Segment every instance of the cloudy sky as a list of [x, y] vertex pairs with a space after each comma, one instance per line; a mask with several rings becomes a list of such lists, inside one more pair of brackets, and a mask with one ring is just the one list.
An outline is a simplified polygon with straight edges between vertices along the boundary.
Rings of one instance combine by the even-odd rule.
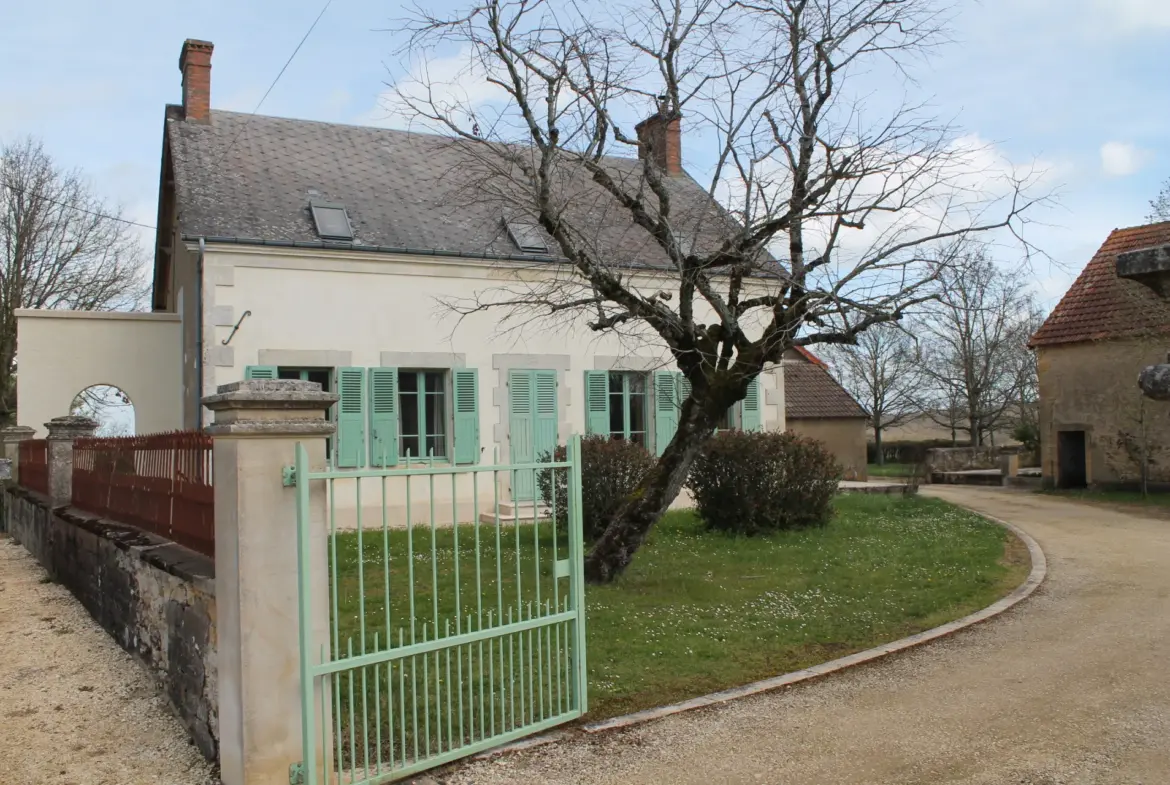
[[[1036, 266], [1037, 290], [1050, 306], [1112, 228], [1142, 223], [1151, 198], [1170, 173], [1170, 81], [1165, 78], [1165, 54], [1170, 43], [1170, 0], [956, 0], [955, 44], [944, 49], [918, 74], [921, 88], [943, 115], [1017, 165], [1040, 161], [1060, 195], [1060, 207], [1045, 214], [1045, 226], [1033, 227], [1029, 237], [1059, 263]], [[154, 223], [164, 104], [180, 100], [179, 49], [187, 36], [214, 41], [212, 107], [251, 112], [322, 7], [323, 0], [163, 0], [41, 0], [7, 9], [0, 33], [0, 142], [35, 134], [63, 164], [84, 168], [100, 192], [123, 205], [130, 217], [149, 225]], [[262, 114], [362, 124], [386, 115], [378, 106], [393, 60], [395, 18], [402, 16], [402, 3], [371, 0], [335, 0], [265, 103]]]

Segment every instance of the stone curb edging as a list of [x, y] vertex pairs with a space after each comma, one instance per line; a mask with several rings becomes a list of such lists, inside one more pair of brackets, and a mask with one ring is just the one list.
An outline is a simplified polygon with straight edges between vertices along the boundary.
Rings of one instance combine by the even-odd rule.
[[[584, 725], [576, 733], [591, 734], [630, 727], [684, 712], [743, 698], [820, 678], [946, 637], [1000, 615], [1029, 597], [1040, 587], [1047, 575], [1046, 556], [1035, 539], [1013, 524], [983, 513], [971, 511], [1009, 530], [1027, 547], [1031, 562], [1031, 570], [1026, 580], [1010, 594], [981, 610], [954, 621], [896, 641], [804, 669], [676, 703]], [[480, 753], [473, 758], [479, 760], [555, 742], [567, 737], [575, 731], [567, 730], [530, 738]]]

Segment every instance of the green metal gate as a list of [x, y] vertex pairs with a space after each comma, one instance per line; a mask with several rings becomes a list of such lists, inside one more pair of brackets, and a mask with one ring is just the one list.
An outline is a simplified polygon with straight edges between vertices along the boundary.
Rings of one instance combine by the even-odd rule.
[[[431, 462], [392, 469], [310, 471], [305, 448], [298, 444], [292, 481], [297, 485], [303, 761], [291, 771], [290, 781], [314, 785], [386, 783], [573, 720], [587, 709], [580, 461], [580, 437], [572, 437], [565, 462], [500, 464], [498, 458], [489, 466], [436, 466]], [[520, 475], [549, 495], [550, 517], [534, 522], [501, 518], [499, 494], [503, 479], [515, 488]], [[310, 485], [326, 482], [325, 558], [314, 558], [314, 536], [321, 537], [321, 522], [311, 521]], [[328, 592], [328, 630], [314, 629], [313, 607]]]

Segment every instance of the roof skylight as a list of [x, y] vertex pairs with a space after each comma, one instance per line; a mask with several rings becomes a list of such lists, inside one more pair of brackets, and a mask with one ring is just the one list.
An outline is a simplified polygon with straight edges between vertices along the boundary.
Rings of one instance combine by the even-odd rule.
[[325, 240], [331, 240], [352, 241], [354, 236], [344, 204], [334, 203], [311, 201], [310, 206], [318, 235]]
[[538, 225], [530, 223], [507, 221], [506, 225], [510, 238], [521, 251], [528, 253], [545, 254], [549, 253], [549, 247]]

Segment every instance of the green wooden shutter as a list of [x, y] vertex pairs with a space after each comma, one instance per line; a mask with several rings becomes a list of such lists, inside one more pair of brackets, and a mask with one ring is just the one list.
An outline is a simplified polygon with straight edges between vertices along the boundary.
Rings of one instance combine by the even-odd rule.
[[742, 401], [741, 416], [741, 428], [745, 431], [763, 431], [759, 378], [757, 377], [749, 383], [744, 400]]
[[678, 380], [681, 375], [673, 372], [660, 371], [654, 373], [654, 387], [655, 447], [657, 455], [661, 456], [678, 429], [680, 400], [678, 396]]
[[246, 366], [245, 371], [245, 380], [276, 380], [278, 377], [278, 371], [277, 366]]
[[[509, 404], [509, 459], [512, 464], [526, 464], [535, 463], [537, 459], [535, 451], [535, 409], [533, 372], [526, 370], [514, 370], [509, 372], [508, 390]], [[511, 474], [511, 493], [514, 501], [529, 501], [535, 499], [536, 487], [532, 472], [518, 471]]]
[[682, 401], [687, 400], [690, 396], [690, 380], [681, 373], [675, 373], [674, 389], [675, 399], [680, 409], [682, 409]]
[[354, 367], [338, 368], [338, 391], [340, 398], [337, 408], [337, 467], [342, 468], [359, 468], [364, 465], [365, 439], [365, 369]]
[[584, 378], [586, 409], [586, 434], [609, 435], [609, 414], [608, 371], [584, 371]]
[[371, 467], [397, 466], [399, 453], [398, 380], [396, 368], [368, 368], [369, 388], [369, 425], [370, 429], [369, 448]]
[[545, 453], [552, 455], [555, 451], [558, 439], [557, 371], [545, 370], [534, 371], [535, 389], [535, 457], [538, 462]]
[[477, 369], [456, 369], [452, 371], [452, 383], [454, 402], [454, 463], [459, 464], [473, 464], [479, 462], [480, 448]]

